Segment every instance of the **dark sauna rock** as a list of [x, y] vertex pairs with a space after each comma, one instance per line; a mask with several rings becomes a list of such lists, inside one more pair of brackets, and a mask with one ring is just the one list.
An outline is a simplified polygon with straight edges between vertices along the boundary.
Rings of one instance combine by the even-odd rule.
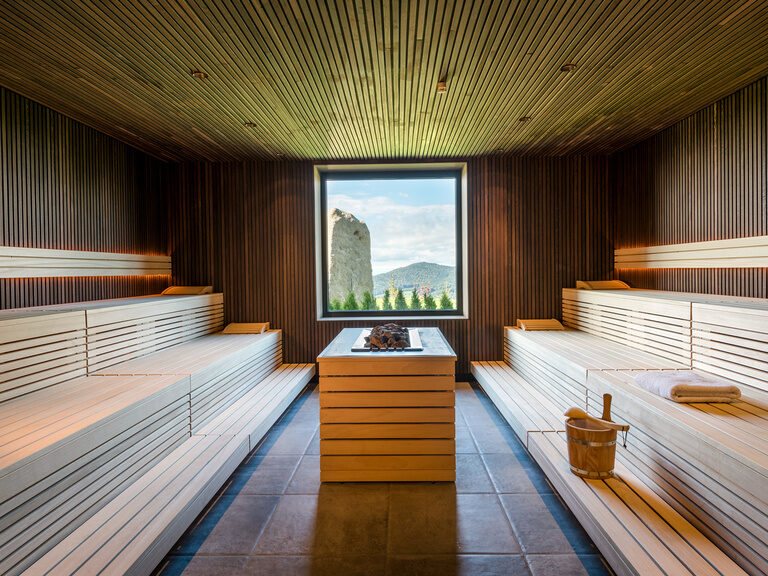
[[365, 347], [375, 350], [401, 350], [407, 348], [410, 344], [408, 329], [395, 323], [389, 323], [381, 325], [375, 326], [372, 330], [370, 335], [365, 337]]

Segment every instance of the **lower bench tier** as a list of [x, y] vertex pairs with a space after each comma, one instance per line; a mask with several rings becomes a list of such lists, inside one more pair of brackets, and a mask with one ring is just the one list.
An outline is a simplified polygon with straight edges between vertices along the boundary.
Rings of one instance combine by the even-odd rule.
[[237, 467], [277, 421], [314, 375], [314, 364], [281, 366], [207, 425], [200, 433], [194, 435], [149, 470], [24, 572], [25, 576], [54, 576], [107, 574], [150, 575], [159, 563]]
[[543, 432], [529, 434], [529, 450], [555, 488], [588, 533], [618, 575], [649, 576], [746, 576], [745, 572], [657, 494], [619, 463], [616, 467], [614, 478], [603, 480], [585, 480], [572, 474], [569, 467], [566, 442], [564, 433]]

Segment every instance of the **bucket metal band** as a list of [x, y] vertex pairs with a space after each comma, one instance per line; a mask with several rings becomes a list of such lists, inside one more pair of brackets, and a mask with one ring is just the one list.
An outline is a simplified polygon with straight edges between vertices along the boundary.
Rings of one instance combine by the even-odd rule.
[[604, 447], [613, 446], [616, 444], [616, 440], [605, 442], [598, 442], [582, 440], [574, 437], [568, 436], [568, 441], [578, 444], [587, 446], [598, 447]]
[[608, 478], [614, 476], [612, 471], [603, 472], [589, 471], [581, 469], [570, 464], [571, 471], [583, 477], [598, 479]]

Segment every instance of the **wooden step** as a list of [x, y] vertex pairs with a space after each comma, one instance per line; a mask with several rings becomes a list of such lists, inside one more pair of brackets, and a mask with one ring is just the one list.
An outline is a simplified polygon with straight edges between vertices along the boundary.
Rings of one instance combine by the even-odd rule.
[[653, 576], [737, 576], [747, 574], [700, 532], [621, 464], [617, 464], [615, 478], [604, 480], [585, 480], [570, 473], [564, 432], [541, 432], [530, 435], [529, 448], [532, 455], [618, 575]]

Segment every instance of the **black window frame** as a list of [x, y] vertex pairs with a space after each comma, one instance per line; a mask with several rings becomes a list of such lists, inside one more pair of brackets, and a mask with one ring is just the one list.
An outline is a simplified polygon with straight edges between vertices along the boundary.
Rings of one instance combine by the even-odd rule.
[[[464, 269], [463, 252], [463, 218], [462, 169], [401, 169], [392, 170], [367, 170], [363, 169], [349, 170], [328, 170], [320, 172], [320, 176], [321, 268], [321, 306], [322, 318], [394, 318], [449, 317], [464, 316], [464, 296], [463, 273]], [[348, 311], [330, 310], [328, 298], [328, 247], [327, 228], [328, 224], [327, 211], [327, 180], [356, 180], [431, 179], [448, 177], [454, 179], [455, 189], [456, 261], [456, 308], [448, 310], [364, 310]]]

